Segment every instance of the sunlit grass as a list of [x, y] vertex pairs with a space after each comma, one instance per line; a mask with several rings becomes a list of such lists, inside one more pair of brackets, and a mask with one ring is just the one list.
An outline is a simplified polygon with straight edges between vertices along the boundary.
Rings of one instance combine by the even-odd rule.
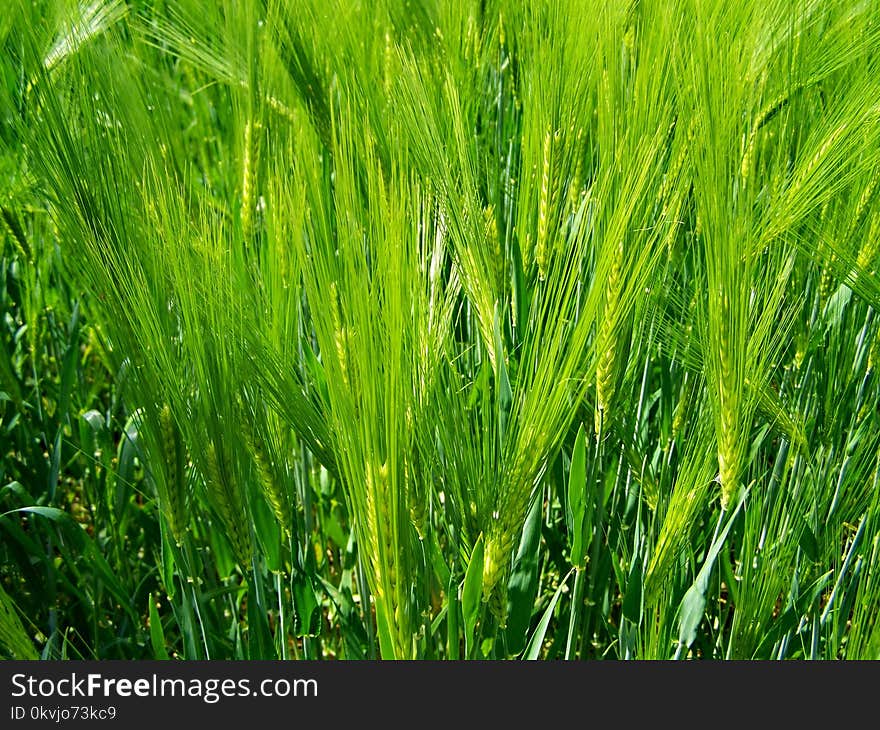
[[880, 236], [880, 8], [875, 3], [690, 0], [676, 2], [313, 0], [81, 2], [16, 3], [0, 23], [3, 116], [0, 120], [0, 210], [3, 222], [0, 517], [0, 643], [9, 655], [218, 658], [876, 658], [880, 641], [878, 569], [878, 323]]

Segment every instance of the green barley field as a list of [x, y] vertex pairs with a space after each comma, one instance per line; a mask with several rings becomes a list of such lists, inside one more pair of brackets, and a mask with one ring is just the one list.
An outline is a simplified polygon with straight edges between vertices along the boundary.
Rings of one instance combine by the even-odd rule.
[[0, 657], [60, 659], [880, 659], [880, 155], [880, 1], [861, 0], [6, 0], [0, 21]]

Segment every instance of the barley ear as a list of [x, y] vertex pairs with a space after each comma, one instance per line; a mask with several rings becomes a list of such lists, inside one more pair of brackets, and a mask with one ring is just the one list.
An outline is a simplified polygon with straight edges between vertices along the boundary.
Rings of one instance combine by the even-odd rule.
[[252, 425], [247, 418], [242, 418], [243, 434], [257, 473], [257, 480], [262, 493], [272, 510], [274, 516], [288, 538], [292, 535], [292, 518], [287, 495], [279, 478], [275, 464], [269, 455], [265, 446], [268, 440], [255, 435]]
[[543, 157], [541, 183], [538, 212], [538, 220], [537, 239], [535, 249], [535, 257], [538, 268], [539, 279], [543, 281], [546, 277], [549, 253], [548, 248], [548, 237], [551, 200], [552, 134], [549, 128], [545, 134], [543, 148]]
[[238, 564], [244, 568], [250, 565], [252, 554], [252, 547], [248, 523], [248, 517], [242, 497], [231, 480], [225, 459], [212, 442], [206, 447], [205, 462], [206, 472], [205, 476], [207, 492], [225, 528]]
[[[726, 509], [737, 492], [741, 460], [741, 443], [739, 429], [740, 407], [738, 389], [734, 380], [730, 335], [724, 320], [720, 321], [719, 354], [720, 371], [718, 384], [720, 412], [720, 427], [718, 435], [718, 445], [719, 479], [721, 487], [721, 509]], [[729, 306], [725, 298], [725, 310]]]
[[242, 171], [242, 197], [241, 220], [243, 233], [246, 240], [252, 238], [254, 231], [254, 215], [256, 207], [256, 200], [257, 174], [259, 158], [258, 136], [260, 129], [259, 123], [255, 123], [250, 118], [245, 122], [244, 134]]
[[164, 404], [159, 413], [159, 419], [165, 470], [164, 487], [160, 491], [160, 504], [176, 543], [182, 545], [187, 521], [186, 478], [185, 474], [186, 462], [186, 455], [180, 434], [169, 405]]
[[618, 351], [617, 332], [622, 280], [623, 244], [622, 239], [612, 252], [612, 261], [606, 284], [606, 293], [602, 320], [599, 326], [599, 332], [596, 345], [598, 356], [596, 375], [596, 395], [595, 428], [597, 434], [604, 433], [609, 424], [613, 399], [616, 387], [616, 367]]

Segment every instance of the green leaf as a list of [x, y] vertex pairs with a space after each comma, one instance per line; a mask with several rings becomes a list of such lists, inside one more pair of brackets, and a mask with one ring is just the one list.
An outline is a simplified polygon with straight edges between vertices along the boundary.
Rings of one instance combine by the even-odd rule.
[[249, 659], [273, 660], [277, 658], [274, 642], [269, 626], [266, 612], [258, 598], [256, 583], [253, 577], [249, 582], [247, 606], [247, 617], [248, 655]]
[[298, 570], [293, 577], [292, 584], [295, 618], [295, 634], [300, 637], [317, 635], [320, 623], [319, 605], [312, 582], [307, 573]]
[[28, 491], [17, 481], [13, 481], [0, 489], [0, 497], [6, 492], [14, 494], [23, 501], [35, 501]]
[[638, 625], [641, 618], [642, 578], [643, 573], [641, 563], [637, 556], [634, 556], [628, 579], [622, 606], [622, 610], [623, 616]]
[[139, 455], [140, 449], [138, 427], [138, 416], [133, 415], [126, 423], [117, 451], [117, 467], [115, 472], [113, 509], [117, 519], [121, 518], [135, 480], [135, 473], [136, 467], [135, 460]]
[[568, 579], [574, 570], [572, 568], [566, 575], [557, 588], [549, 604], [531, 637], [527, 648], [524, 655], [524, 659], [529, 660], [537, 660], [540, 656], [542, 645], [556, 606]]
[[[63, 530], [66, 537], [81, 551], [83, 560], [88, 563], [89, 568], [98, 576], [134, 622], [138, 620], [135, 612], [131, 604], [131, 597], [126, 591], [115, 572], [111, 569], [106, 560], [93, 541], [77, 522], [66, 512], [57, 508], [42, 506], [30, 506], [12, 510], [2, 514], [0, 518], [16, 513], [28, 513], [41, 516], [59, 525]], [[74, 560], [74, 556], [65, 551], [66, 559]]]
[[460, 603], [458, 599], [458, 588], [455, 581], [454, 573], [450, 572], [449, 580], [447, 590], [447, 651], [448, 659], [453, 660], [458, 660], [460, 656], [459, 620], [460, 616]]
[[567, 512], [570, 517], [569, 527], [571, 538], [571, 561], [574, 566], [584, 567], [586, 560], [586, 555], [589, 544], [588, 527], [586, 519], [586, 450], [585, 441], [586, 437], [584, 428], [582, 424], [579, 428], [573, 449], [567, 492]]
[[95, 434], [98, 434], [105, 430], [105, 420], [103, 415], [99, 411], [92, 409], [82, 414], [82, 418], [91, 428]]
[[507, 649], [509, 654], [514, 655], [521, 653], [525, 646], [528, 636], [528, 631], [538, 589], [539, 579], [539, 554], [543, 507], [542, 494], [539, 492], [533, 503], [526, 520], [508, 584], [507, 625], [506, 629]]
[[694, 582], [685, 594], [680, 605], [679, 626], [679, 639], [680, 647], [690, 648], [696, 638], [697, 630], [704, 614], [706, 603], [706, 594], [712, 569], [730, 530], [744, 503], [748, 491], [744, 489], [736, 508], [730, 515], [725, 526], [717, 536], [710, 547], [708, 554]]
[[62, 448], [63, 426], [58, 427], [50, 454], [50, 468], [48, 474], [47, 492], [50, 500], [54, 499], [55, 494], [59, 479], [61, 462]]
[[36, 651], [31, 641], [23, 627], [17, 614], [12, 600], [0, 585], [0, 648], [4, 649], [13, 659], [24, 660], [34, 660], [38, 658]]
[[78, 345], [79, 333], [79, 302], [74, 303], [70, 322], [68, 326], [69, 342], [64, 355], [61, 372], [61, 378], [58, 401], [58, 419], [63, 423], [68, 420], [68, 412], [70, 405], [70, 398], [77, 369], [79, 349]]
[[819, 562], [819, 547], [815, 535], [808, 525], [804, 524], [799, 539], [798, 543], [804, 553], [812, 562]]
[[268, 505], [265, 499], [255, 499], [251, 501], [250, 510], [254, 525], [254, 535], [260, 546], [262, 555], [265, 562], [265, 566], [271, 573], [280, 573], [283, 568], [283, 556], [281, 528], [274, 514]]
[[833, 329], [838, 328], [845, 314], [848, 305], [852, 297], [852, 289], [842, 283], [828, 300], [824, 308], [822, 315], [825, 322], [825, 330], [826, 336]]
[[375, 606], [376, 612], [377, 628], [380, 646], [380, 654], [383, 659], [395, 659], [394, 644], [392, 637], [390, 624], [387, 617], [383, 601], [376, 601]]
[[451, 572], [447, 564], [437, 540], [437, 536], [435, 532], [431, 531], [428, 536], [428, 549], [430, 553], [430, 560], [439, 582], [443, 587], [450, 583], [451, 576]]
[[166, 648], [166, 644], [164, 632], [159, 614], [156, 605], [156, 599], [150, 594], [148, 601], [150, 628], [150, 637], [155, 659], [162, 660], [168, 660], [169, 658]]
[[498, 399], [498, 428], [499, 448], [503, 448], [507, 432], [507, 428], [513, 397], [505, 360], [503, 338], [502, 340], [499, 308], [496, 302], [494, 321], [494, 332], [496, 367], [496, 376]]
[[70, 518], [69, 514], [58, 508], [41, 506], [29, 506], [8, 511], [0, 515], [0, 517], [8, 516], [14, 513], [29, 513], [38, 515], [57, 522], [63, 522]]
[[482, 596], [482, 580], [484, 564], [484, 543], [482, 533], [474, 546], [468, 565], [462, 589], [461, 602], [465, 633], [465, 640], [466, 654], [470, 657]]

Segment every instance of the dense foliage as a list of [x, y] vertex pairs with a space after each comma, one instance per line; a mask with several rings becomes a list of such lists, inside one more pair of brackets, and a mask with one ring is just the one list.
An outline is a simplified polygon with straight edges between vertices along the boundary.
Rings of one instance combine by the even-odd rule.
[[93, 658], [880, 658], [880, 321], [880, 3], [832, 0], [13, 0], [0, 15], [0, 655]]

